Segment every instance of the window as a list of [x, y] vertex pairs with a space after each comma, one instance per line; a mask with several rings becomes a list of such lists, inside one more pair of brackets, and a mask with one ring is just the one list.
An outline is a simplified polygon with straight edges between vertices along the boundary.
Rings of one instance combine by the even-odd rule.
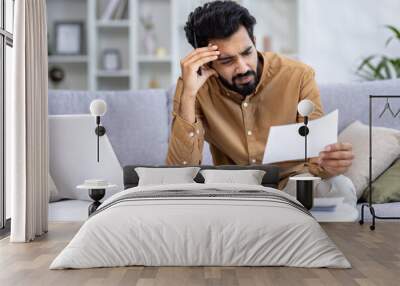
[[[0, 0], [0, 228], [4, 230], [6, 225], [9, 226], [6, 222], [10, 212], [5, 201], [9, 201], [9, 196], [6, 192], [5, 183], [5, 170], [4, 166], [5, 152], [5, 124], [4, 120], [5, 110], [5, 102], [6, 94], [11, 93], [11, 71], [13, 64], [11, 55], [13, 44], [13, 36], [14, 6], [14, 0]], [[0, 234], [1, 235], [3, 231]]]

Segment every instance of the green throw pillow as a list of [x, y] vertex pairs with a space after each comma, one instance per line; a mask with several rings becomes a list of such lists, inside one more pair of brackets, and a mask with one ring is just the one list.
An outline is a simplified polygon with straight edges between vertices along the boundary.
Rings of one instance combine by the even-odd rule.
[[[372, 193], [372, 203], [377, 203], [400, 202], [400, 159], [399, 159], [372, 183], [373, 192]], [[368, 201], [369, 194], [368, 187], [363, 194], [363, 200]]]

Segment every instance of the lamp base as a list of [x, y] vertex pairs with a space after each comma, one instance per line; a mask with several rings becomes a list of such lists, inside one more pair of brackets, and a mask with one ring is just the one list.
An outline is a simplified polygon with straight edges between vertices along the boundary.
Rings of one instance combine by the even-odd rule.
[[100, 200], [104, 197], [106, 189], [89, 189], [89, 197], [95, 201], [88, 207], [88, 213], [89, 217], [93, 212], [95, 212], [97, 209], [101, 204]]
[[289, 178], [289, 180], [296, 181], [296, 198], [306, 209], [310, 210], [313, 206], [313, 182], [321, 180], [322, 179], [318, 177], [308, 176], [294, 176]]
[[303, 204], [304, 207], [309, 210], [313, 207], [313, 181], [311, 180], [297, 180], [296, 183], [296, 199]]

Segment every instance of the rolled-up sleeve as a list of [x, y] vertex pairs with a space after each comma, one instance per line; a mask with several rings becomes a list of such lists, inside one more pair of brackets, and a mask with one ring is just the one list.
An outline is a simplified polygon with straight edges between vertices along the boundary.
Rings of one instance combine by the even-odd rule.
[[195, 117], [196, 119], [194, 123], [190, 123], [184, 119], [179, 115], [180, 101], [183, 89], [182, 78], [178, 79], [178, 80], [173, 103], [172, 120], [171, 131], [169, 141], [167, 156], [165, 163], [168, 165], [197, 165], [201, 164], [204, 141], [204, 131], [200, 107], [196, 99], [196, 113]]

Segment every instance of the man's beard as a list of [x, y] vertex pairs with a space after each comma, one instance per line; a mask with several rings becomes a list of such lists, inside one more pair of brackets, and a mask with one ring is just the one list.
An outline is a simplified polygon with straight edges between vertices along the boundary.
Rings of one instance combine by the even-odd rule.
[[[234, 91], [244, 96], [250, 95], [254, 92], [259, 81], [259, 78], [256, 72], [252, 70], [248, 70], [246, 73], [237, 75], [232, 78], [232, 84], [227, 81], [226, 79], [221, 76], [219, 76], [220, 81], [229, 89]], [[252, 80], [247, 83], [243, 84], [235, 83], [235, 81], [242, 78], [246, 77], [248, 76], [252, 76], [253, 78]]]

